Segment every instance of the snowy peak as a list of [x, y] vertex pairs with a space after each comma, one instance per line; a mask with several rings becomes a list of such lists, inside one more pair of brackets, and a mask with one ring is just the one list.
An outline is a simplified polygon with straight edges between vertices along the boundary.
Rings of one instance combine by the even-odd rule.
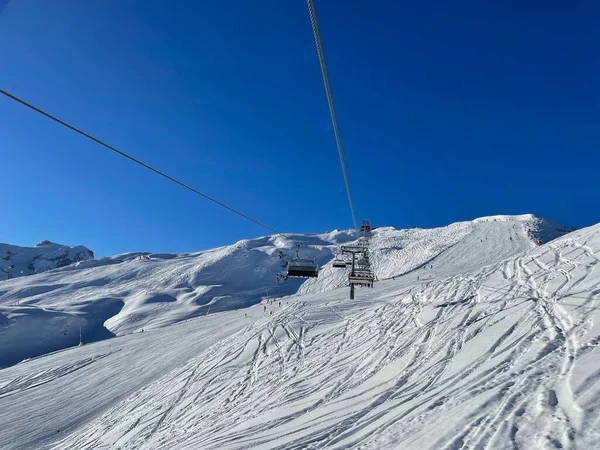
[[541, 219], [536, 216], [528, 213], [529, 214], [513, 215], [501, 215], [485, 216], [472, 220], [472, 222], [501, 222], [512, 221], [527, 222], [539, 219]]
[[66, 266], [76, 262], [88, 260], [94, 258], [93, 252], [84, 246], [67, 246], [55, 243], [45, 239], [34, 247], [23, 247], [0, 243], [0, 280], [4, 280], [33, 274], [42, 272], [56, 268]]
[[520, 223], [525, 227], [530, 238], [534, 243], [539, 245], [544, 244], [565, 234], [576, 230], [547, 219], [530, 214], [523, 214], [521, 215], [497, 215], [478, 218], [471, 221], [474, 223], [497, 222], [516, 222]]

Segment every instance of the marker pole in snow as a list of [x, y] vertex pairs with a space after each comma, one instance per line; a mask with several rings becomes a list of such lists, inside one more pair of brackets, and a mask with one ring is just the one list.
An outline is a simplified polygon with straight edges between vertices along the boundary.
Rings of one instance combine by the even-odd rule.
[[83, 341], [82, 340], [82, 327], [80, 322], [80, 341], [78, 346], [80, 347], [84, 345]]

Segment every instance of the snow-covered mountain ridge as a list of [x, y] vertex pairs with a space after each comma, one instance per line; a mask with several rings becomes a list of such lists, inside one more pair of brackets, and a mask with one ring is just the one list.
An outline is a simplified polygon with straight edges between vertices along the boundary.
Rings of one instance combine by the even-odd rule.
[[52, 269], [69, 265], [76, 262], [88, 260], [94, 258], [93, 252], [84, 246], [67, 246], [55, 243], [46, 240], [41, 242], [34, 247], [24, 247], [0, 243], [0, 280], [19, 277], [43, 272]]
[[[0, 352], [0, 367], [49, 352], [78, 344], [80, 327], [85, 342], [165, 326], [205, 314], [251, 306], [268, 297], [282, 297], [300, 293], [318, 293], [345, 287], [348, 271], [333, 268], [330, 263], [340, 245], [356, 243], [358, 236], [355, 231], [335, 231], [312, 235], [286, 234], [243, 240], [232, 245], [196, 253], [174, 254], [130, 253], [107, 258], [88, 259], [54, 270], [0, 283], [0, 320], [10, 325], [0, 329], [0, 338], [9, 343], [6, 350]], [[479, 268], [535, 247], [540, 237], [550, 240], [565, 233], [563, 226], [531, 215], [482, 218], [438, 228], [398, 230], [392, 227], [375, 228], [370, 239], [370, 257], [377, 277], [381, 280], [420, 269], [425, 277], [455, 274], [457, 260], [461, 261], [460, 270]], [[294, 254], [294, 245], [299, 242], [303, 244], [301, 256], [315, 258], [321, 267], [319, 279], [278, 281], [277, 274], [282, 272], [286, 259]], [[40, 248], [54, 250], [57, 254], [63, 247], [52, 244]]]
[[[371, 243], [382, 267], [396, 279], [380, 279], [372, 289], [357, 289], [356, 298], [350, 302], [347, 289], [324, 284], [319, 292], [292, 295], [249, 307], [196, 318], [53, 353], [0, 370], [0, 448], [7, 449], [243, 449], [466, 449], [595, 448], [600, 438], [600, 352], [600, 272], [600, 224], [567, 234], [540, 246], [532, 242], [530, 222], [490, 220], [448, 226], [421, 235], [422, 230], [374, 230]], [[241, 262], [267, 249], [287, 249], [286, 236], [243, 242], [238, 249]], [[87, 270], [144, 262], [137, 254], [100, 263], [79, 263]], [[171, 282], [174, 268], [165, 268], [184, 255], [155, 262], [154, 278]], [[220, 262], [224, 248], [205, 253], [207, 269]], [[77, 267], [67, 267], [33, 277], [79, 272]], [[129, 269], [118, 272], [123, 277], [110, 289], [131, 281]], [[310, 250], [319, 253], [327, 239], [321, 236]], [[109, 277], [106, 271], [92, 278], [87, 271], [88, 282]], [[324, 268], [324, 280], [338, 276]], [[245, 265], [228, 264], [239, 271], [248, 270]], [[19, 290], [11, 279], [9, 292]], [[164, 305], [154, 316], [170, 311]], [[181, 300], [153, 303], [171, 305]], [[412, 263], [410, 254], [421, 259]]]

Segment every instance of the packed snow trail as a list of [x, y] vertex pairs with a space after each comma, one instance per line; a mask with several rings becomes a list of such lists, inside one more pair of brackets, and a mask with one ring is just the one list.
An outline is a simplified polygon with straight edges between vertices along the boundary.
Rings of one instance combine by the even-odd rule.
[[190, 449], [253, 448], [374, 448], [435, 449], [594, 448], [599, 440], [600, 375], [598, 346], [600, 342], [600, 276], [596, 270], [600, 258], [600, 224], [571, 234], [523, 254], [463, 274], [456, 265], [452, 276], [422, 280], [418, 269], [394, 280], [379, 281], [375, 288], [358, 290], [355, 301], [348, 301], [346, 289], [284, 298], [281, 307], [276, 302], [244, 309], [212, 315], [151, 332], [139, 333], [57, 353], [0, 371], [0, 447], [9, 449], [40, 448], [75, 449], [106, 448]]

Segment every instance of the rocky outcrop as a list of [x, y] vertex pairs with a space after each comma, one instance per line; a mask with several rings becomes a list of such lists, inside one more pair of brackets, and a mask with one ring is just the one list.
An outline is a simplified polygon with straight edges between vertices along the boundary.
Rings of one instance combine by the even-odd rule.
[[41, 242], [34, 247], [23, 247], [0, 243], [0, 280], [29, 275], [42, 272], [56, 268], [66, 266], [81, 261], [95, 258], [93, 252], [84, 246], [69, 246], [58, 244], [46, 240]]

